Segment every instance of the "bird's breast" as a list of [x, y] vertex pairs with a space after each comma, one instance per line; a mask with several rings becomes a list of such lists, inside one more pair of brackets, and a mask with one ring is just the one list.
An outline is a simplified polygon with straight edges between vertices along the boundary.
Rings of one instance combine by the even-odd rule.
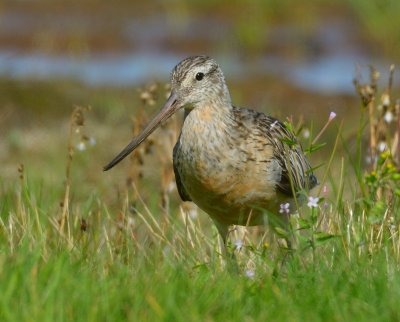
[[182, 184], [194, 202], [201, 208], [211, 215], [223, 215], [229, 212], [236, 211], [254, 205], [264, 205], [263, 203], [274, 198], [276, 181], [280, 175], [280, 166], [271, 158], [272, 154], [264, 145], [261, 149], [261, 142], [251, 138], [244, 133], [238, 133], [244, 129], [235, 129], [234, 124], [217, 117], [210, 112], [211, 115], [197, 115], [199, 111], [193, 110], [185, 120], [180, 137], [174, 149], [174, 162]]

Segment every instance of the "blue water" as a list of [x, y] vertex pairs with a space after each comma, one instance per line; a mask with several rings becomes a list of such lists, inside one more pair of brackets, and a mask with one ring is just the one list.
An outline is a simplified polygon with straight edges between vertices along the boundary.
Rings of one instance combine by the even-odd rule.
[[[91, 57], [79, 58], [64, 56], [52, 56], [39, 53], [20, 53], [9, 50], [2, 50], [0, 54], [0, 75], [18, 79], [73, 79], [81, 81], [89, 85], [96, 86], [103, 85], [114, 86], [137, 85], [150, 80], [159, 79], [167, 80], [170, 72], [174, 66], [184, 55], [145, 52], [139, 53], [128, 53], [116, 55], [96, 55]], [[352, 81], [357, 72], [357, 66], [360, 66], [367, 81], [368, 64], [372, 64], [386, 75], [390, 64], [381, 62], [369, 60], [363, 57], [351, 55], [334, 55], [326, 56], [309, 62], [292, 63], [276, 57], [266, 57], [257, 61], [252, 61], [248, 63], [239, 62], [233, 57], [216, 57], [228, 78], [235, 77], [251, 76], [252, 72], [276, 75], [284, 78], [295, 86], [314, 92], [337, 94], [345, 94], [354, 92]]]
[[[307, 53], [302, 57], [293, 59], [268, 53], [257, 59], [240, 59], [240, 54], [236, 54], [234, 50], [222, 52], [209, 53], [219, 62], [227, 78], [259, 76], [264, 74], [286, 80], [293, 85], [312, 92], [336, 94], [345, 94], [354, 93], [352, 82], [357, 72], [357, 66], [361, 67], [365, 80], [368, 80], [368, 63], [381, 70], [383, 80], [389, 69], [389, 63], [371, 58], [353, 39], [352, 27], [347, 20], [329, 20], [315, 30], [310, 38], [305, 39], [297, 26], [291, 25], [274, 26], [268, 33], [268, 41], [273, 47], [294, 49], [302, 47]], [[77, 57], [66, 55], [51, 55], [40, 52], [27, 52], [9, 48], [0, 48], [0, 77], [8, 77], [16, 79], [34, 79], [45, 80], [74, 79], [93, 86], [128, 86], [141, 84], [148, 81], [157, 79], [167, 81], [171, 69], [187, 55], [178, 51], [169, 52], [163, 46], [169, 33], [165, 32], [166, 24], [159, 16], [131, 20], [122, 30], [127, 43], [136, 48], [110, 54], [100, 52], [85, 56]], [[230, 31], [229, 27], [209, 18], [193, 21], [184, 28], [175, 28], [176, 42], [184, 42], [195, 35], [198, 42], [212, 43], [221, 38], [226, 38]], [[9, 14], [1, 16], [0, 27], [8, 33], [29, 32], [40, 20], [29, 15], [15, 15]], [[91, 31], [89, 21], [82, 19], [73, 23], [88, 24], [87, 28]], [[64, 20], [63, 28], [69, 27], [69, 20]], [[396, 83], [398, 83], [400, 73], [396, 73]], [[60, 23], [58, 19], [52, 23], [56, 26]]]
[[20, 53], [9, 50], [5, 51], [3, 50], [0, 54], [0, 75], [13, 78], [22, 79], [74, 79], [82, 81], [91, 85], [113, 85], [115, 86], [137, 84], [149, 79], [159, 78], [168, 75], [173, 66], [177, 61], [177, 57], [168, 55], [159, 55], [150, 53], [114, 55], [97, 55], [86, 58], [77, 58], [65, 56], [52, 56], [39, 53]]

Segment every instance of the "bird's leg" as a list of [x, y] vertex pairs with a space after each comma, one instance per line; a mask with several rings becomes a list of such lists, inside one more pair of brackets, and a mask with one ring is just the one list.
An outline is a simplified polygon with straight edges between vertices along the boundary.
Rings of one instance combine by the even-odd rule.
[[214, 220], [214, 222], [221, 237], [223, 242], [222, 252], [225, 259], [227, 261], [228, 269], [231, 272], [237, 273], [239, 269], [234, 251], [230, 251], [227, 246], [227, 242], [229, 234], [229, 225], [224, 224]]

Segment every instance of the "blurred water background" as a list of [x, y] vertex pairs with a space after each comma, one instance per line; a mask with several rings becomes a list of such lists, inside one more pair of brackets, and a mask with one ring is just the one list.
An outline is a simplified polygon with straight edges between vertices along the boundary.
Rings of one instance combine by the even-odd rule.
[[[369, 65], [373, 65], [386, 76], [391, 63], [399, 63], [400, 45], [400, 1], [391, 0], [379, 1], [346, 0], [334, 1], [311, 0], [306, 2], [269, 0], [265, 1], [149, 1], [102, 1], [98, 0], [76, 1], [15, 1], [0, 2], [0, 159], [6, 172], [15, 167], [15, 161], [24, 158], [37, 158], [40, 165], [41, 155], [49, 158], [64, 141], [69, 114], [75, 105], [93, 106], [92, 118], [97, 138], [109, 147], [112, 135], [119, 136], [128, 130], [127, 117], [133, 117], [140, 107], [137, 88], [152, 81], [167, 82], [173, 66], [188, 55], [206, 54], [215, 58], [223, 68], [235, 103], [240, 106], [248, 106], [283, 118], [292, 115], [317, 122], [325, 120], [331, 111], [335, 111], [340, 119], [346, 121], [349, 136], [360, 107], [352, 83], [353, 78], [360, 73], [366, 77]], [[100, 158], [98, 168], [106, 160]], [[110, 152], [103, 146], [103, 153]], [[395, 84], [399, 84], [399, 72]]]
[[[82, 3], [73, 1], [10, 1], [0, 5], [0, 76], [21, 80], [27, 79], [40, 80], [76, 79], [88, 85], [122, 86], [137, 85], [155, 78], [165, 79], [172, 67], [185, 56], [202, 53], [209, 54], [217, 59], [231, 78], [250, 78], [256, 75], [271, 75], [286, 80], [290, 85], [321, 93], [342, 94], [352, 92], [351, 83], [357, 65], [364, 66], [368, 64], [384, 69], [399, 52], [399, 29], [391, 28], [400, 7], [395, 1], [312, 1], [300, 4], [290, 1], [254, 1], [239, 3], [204, 1], [156, 1], [145, 3], [134, 1], [120, 1], [116, 3], [105, 3], [101, 1], [86, 1]], [[380, 20], [388, 27], [378, 25]]]

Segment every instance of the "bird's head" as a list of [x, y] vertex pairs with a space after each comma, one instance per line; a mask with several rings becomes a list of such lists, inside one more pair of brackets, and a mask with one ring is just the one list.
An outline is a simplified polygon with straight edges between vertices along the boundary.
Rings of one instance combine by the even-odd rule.
[[174, 95], [179, 106], [189, 109], [193, 109], [197, 106], [212, 103], [210, 104], [226, 103], [230, 103], [230, 96], [225, 81], [224, 76], [218, 64], [212, 59], [206, 56], [194, 56], [185, 59], [175, 66], [171, 74], [171, 95]]
[[104, 172], [110, 169], [122, 160], [143, 142], [162, 122], [166, 120], [181, 108], [192, 109], [205, 104], [222, 105], [230, 104], [230, 97], [222, 71], [216, 62], [212, 59], [206, 56], [194, 56], [185, 59], [175, 66], [171, 74], [171, 93], [165, 104], [155, 117], [151, 120], [141, 133], [135, 138], [108, 164], [104, 168]]

